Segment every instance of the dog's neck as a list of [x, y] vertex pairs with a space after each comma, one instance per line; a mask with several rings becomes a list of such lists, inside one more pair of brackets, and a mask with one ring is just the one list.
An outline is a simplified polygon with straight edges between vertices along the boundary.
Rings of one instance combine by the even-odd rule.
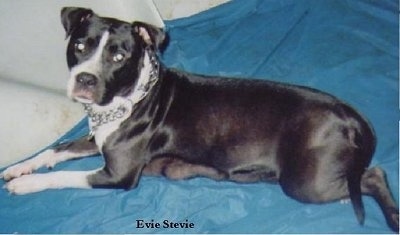
[[90, 129], [89, 138], [93, 138], [95, 135], [97, 130], [102, 126], [119, 121], [120, 123], [131, 115], [135, 106], [147, 96], [150, 91], [157, 82], [159, 78], [159, 64], [155, 51], [149, 48], [146, 48], [143, 63], [144, 65], [141, 70], [136, 84], [132, 92], [127, 97], [115, 96], [111, 102], [105, 106], [101, 106], [94, 104], [84, 104], [84, 109], [88, 116]]

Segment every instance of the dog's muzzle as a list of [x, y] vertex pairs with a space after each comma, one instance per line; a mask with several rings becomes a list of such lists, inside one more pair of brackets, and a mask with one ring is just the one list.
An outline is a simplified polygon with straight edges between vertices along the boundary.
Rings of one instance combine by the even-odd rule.
[[85, 103], [92, 103], [94, 100], [94, 96], [97, 84], [98, 84], [98, 78], [94, 75], [89, 73], [83, 72], [78, 74], [77, 74], [74, 79], [75, 79], [74, 85], [73, 86], [71, 95], [73, 99], [77, 100], [78, 102]]

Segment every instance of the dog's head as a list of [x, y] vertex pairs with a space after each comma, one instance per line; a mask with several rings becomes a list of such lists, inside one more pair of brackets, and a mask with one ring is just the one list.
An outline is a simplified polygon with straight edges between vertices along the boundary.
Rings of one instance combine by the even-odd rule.
[[91, 103], [99, 105], [105, 105], [112, 101], [114, 97], [119, 96], [124, 97], [132, 92], [142, 69], [145, 65], [144, 56], [146, 49], [158, 50], [164, 41], [165, 37], [165, 33], [160, 29], [154, 26], [140, 22], [127, 23], [116, 19], [97, 16], [93, 11], [89, 9], [70, 7], [62, 8], [61, 15], [61, 20], [65, 30], [67, 39], [69, 36], [69, 43], [67, 47], [67, 61], [71, 74], [68, 84], [68, 96], [74, 100], [83, 103]]

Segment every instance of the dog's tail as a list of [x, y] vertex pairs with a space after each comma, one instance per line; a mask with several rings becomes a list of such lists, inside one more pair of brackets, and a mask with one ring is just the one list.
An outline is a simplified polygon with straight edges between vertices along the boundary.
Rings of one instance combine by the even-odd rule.
[[373, 197], [381, 208], [387, 223], [392, 230], [398, 233], [399, 231], [399, 211], [388, 184], [385, 176], [385, 172], [379, 167], [374, 167], [367, 169], [376, 147], [376, 138], [373, 129], [365, 123], [361, 123], [360, 131], [356, 131], [355, 140], [355, 148], [354, 157], [347, 173], [348, 191], [355, 213], [360, 224], [363, 224], [364, 220], [364, 209], [362, 201], [362, 194], [366, 194]]
[[362, 200], [361, 183], [361, 179], [364, 169], [354, 169], [357, 167], [353, 167], [353, 169], [348, 171], [347, 174], [347, 185], [349, 193], [349, 196], [354, 210], [358, 221], [362, 226], [364, 222], [365, 213], [363, 204]]
[[356, 119], [358, 119], [360, 125], [356, 127], [354, 126], [352, 131], [354, 135], [352, 135], [353, 139], [352, 141], [353, 143], [352, 153], [353, 157], [346, 173], [347, 183], [348, 190], [350, 199], [358, 221], [362, 226], [364, 222], [365, 213], [363, 204], [362, 199], [362, 194], [361, 183], [363, 175], [365, 171], [368, 167], [375, 151], [376, 145], [376, 140], [375, 133], [372, 127], [366, 120], [360, 116]]

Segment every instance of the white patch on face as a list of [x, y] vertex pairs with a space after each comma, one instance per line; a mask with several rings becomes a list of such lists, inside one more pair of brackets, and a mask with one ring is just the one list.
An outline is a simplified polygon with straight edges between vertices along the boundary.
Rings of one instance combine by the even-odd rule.
[[[113, 109], [121, 105], [127, 108], [128, 110], [123, 117], [116, 120], [103, 125], [99, 126], [95, 133], [95, 141], [98, 148], [101, 151], [104, 143], [107, 137], [112, 133], [119, 128], [120, 124], [128, 118], [131, 114], [135, 105], [142, 99], [144, 95], [144, 91], [139, 88], [148, 83], [149, 83], [151, 68], [152, 70], [152, 65], [150, 61], [150, 56], [145, 52], [144, 65], [141, 70], [137, 83], [132, 93], [127, 97], [121, 97], [117, 96], [113, 98], [112, 102], [104, 106], [100, 106], [93, 103], [92, 107], [95, 112], [102, 112]], [[93, 123], [89, 120], [89, 126], [92, 127]]]
[[[102, 56], [104, 49], [104, 48], [107, 43], [109, 36], [109, 32], [105, 31], [102, 36], [96, 51], [95, 52], [89, 59], [83, 62], [72, 67], [70, 73], [70, 77], [67, 86], [67, 94], [71, 99], [75, 99], [79, 101], [80, 101], [79, 98], [75, 97], [74, 96], [73, 92], [76, 85], [76, 76], [81, 73], [84, 72], [97, 76], [101, 73], [102, 63]], [[80, 100], [85, 103], [91, 102], [92, 101], [84, 100]]]

